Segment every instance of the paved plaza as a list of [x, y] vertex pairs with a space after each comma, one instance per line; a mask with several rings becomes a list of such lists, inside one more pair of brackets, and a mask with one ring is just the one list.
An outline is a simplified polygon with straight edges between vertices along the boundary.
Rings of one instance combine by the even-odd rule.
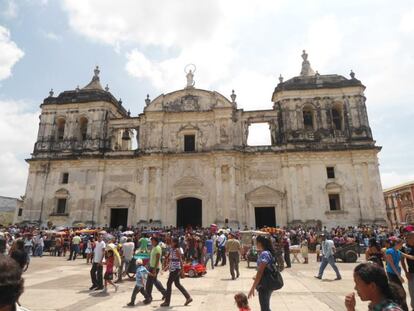
[[[228, 265], [224, 267], [218, 267], [200, 278], [185, 278], [182, 282], [195, 301], [189, 306], [183, 307], [185, 299], [174, 286], [170, 308], [161, 308], [161, 294], [154, 288], [154, 302], [150, 305], [142, 305], [142, 296], [138, 296], [136, 307], [127, 307], [126, 304], [129, 300], [134, 285], [134, 281], [124, 281], [116, 294], [111, 287], [107, 294], [89, 291], [90, 281], [89, 274], [90, 266], [82, 259], [69, 262], [65, 258], [47, 257], [33, 258], [29, 270], [25, 274], [25, 291], [21, 299], [22, 305], [33, 311], [57, 310], [62, 311], [123, 310], [127, 309], [140, 310], [237, 310], [233, 298], [234, 294], [240, 291], [248, 293], [255, 272], [254, 268], [247, 268], [246, 262], [241, 261], [241, 277], [233, 282], [230, 277]], [[339, 281], [334, 281], [335, 275], [329, 265], [325, 271], [324, 280], [320, 281], [314, 278], [319, 266], [313, 254], [309, 265], [293, 263], [292, 268], [283, 270], [285, 285], [283, 289], [274, 293], [271, 300], [272, 310], [312, 310], [316, 311], [333, 310], [345, 310], [343, 301], [345, 294], [353, 290], [352, 270], [355, 264], [338, 263], [343, 279]], [[249, 302], [252, 310], [260, 310], [257, 295]], [[367, 310], [367, 305], [357, 300], [357, 310]], [[160, 278], [165, 286], [168, 273], [163, 273]]]

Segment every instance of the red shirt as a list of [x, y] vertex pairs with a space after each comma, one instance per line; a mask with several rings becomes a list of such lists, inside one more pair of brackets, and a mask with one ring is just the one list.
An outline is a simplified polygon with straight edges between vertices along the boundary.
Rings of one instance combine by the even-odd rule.
[[106, 273], [113, 273], [114, 260], [114, 256], [113, 256], [106, 258]]

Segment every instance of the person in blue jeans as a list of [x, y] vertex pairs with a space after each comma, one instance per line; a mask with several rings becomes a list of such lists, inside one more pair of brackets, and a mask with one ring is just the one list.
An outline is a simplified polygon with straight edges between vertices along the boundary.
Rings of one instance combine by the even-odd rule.
[[336, 274], [336, 279], [334, 280], [340, 280], [342, 279], [338, 268], [335, 263], [334, 252], [335, 252], [335, 248], [334, 243], [333, 241], [326, 238], [325, 234], [321, 234], [322, 244], [321, 250], [322, 252], [322, 260], [320, 266], [319, 272], [317, 276], [314, 277], [321, 280], [325, 269], [328, 264], [331, 265], [331, 266]]
[[145, 288], [145, 281], [150, 273], [143, 264], [142, 258], [141, 260], [140, 258], [136, 260], [136, 283], [132, 293], [130, 302], [126, 305], [129, 306], [133, 306], [135, 305], [135, 301], [138, 293], [140, 293], [144, 296], [145, 300], [144, 299], [144, 304], [147, 304], [151, 302], [149, 298], [150, 298]]
[[206, 252], [204, 261], [205, 263], [206, 268], [209, 260], [211, 261], [211, 269], [214, 269], [213, 257], [214, 251], [214, 243], [211, 237], [211, 235], [210, 234], [208, 238], [205, 242]]
[[39, 235], [35, 237], [35, 243], [34, 252], [33, 256], [36, 257], [34, 256], [42, 257], [43, 255], [44, 242], [42, 234], [43, 234], [41, 231]]
[[[404, 298], [406, 294], [403, 286], [404, 280], [401, 274], [401, 269], [400, 262], [401, 262], [405, 271], [407, 270], [406, 267], [405, 262], [400, 260], [404, 257], [408, 259], [414, 260], [414, 256], [406, 254], [400, 251], [403, 245], [403, 240], [398, 238], [391, 241], [392, 247], [388, 248], [385, 253], [386, 266], [386, 270], [389, 281], [395, 284], [400, 287], [401, 292], [404, 293]], [[405, 298], [403, 299], [401, 306], [404, 310], [408, 310], [408, 306], [407, 306]]]
[[263, 287], [260, 283], [264, 273], [267, 266], [270, 266], [275, 259], [275, 252], [271, 240], [265, 236], [259, 235], [256, 240], [257, 250], [259, 254], [257, 261], [257, 272], [253, 283], [248, 295], [249, 299], [255, 295], [255, 290], [257, 290], [259, 298], [260, 308], [261, 311], [270, 311], [270, 300], [273, 290], [268, 288]]

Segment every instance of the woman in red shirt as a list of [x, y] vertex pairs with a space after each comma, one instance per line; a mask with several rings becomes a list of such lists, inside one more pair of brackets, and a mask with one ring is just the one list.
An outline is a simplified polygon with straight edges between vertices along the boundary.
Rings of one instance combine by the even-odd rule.
[[113, 286], [114, 286], [115, 290], [116, 293], [118, 289], [118, 286], [113, 283], [113, 276], [114, 258], [114, 254], [112, 250], [108, 250], [107, 253], [105, 265], [106, 265], [106, 270], [104, 275], [105, 285], [103, 292], [106, 293], [107, 291], [107, 285], [109, 284]]

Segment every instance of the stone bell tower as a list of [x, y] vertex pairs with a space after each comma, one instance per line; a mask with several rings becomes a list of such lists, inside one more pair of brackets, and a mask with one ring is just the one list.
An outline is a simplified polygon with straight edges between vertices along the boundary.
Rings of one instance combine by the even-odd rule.
[[126, 117], [127, 113], [122, 104], [109, 91], [109, 86], [103, 88], [100, 82], [100, 71], [98, 66], [96, 66], [92, 80], [83, 88], [78, 87], [74, 90], [64, 91], [55, 97], [52, 89], [49, 94], [40, 106], [42, 110], [40, 117], [40, 121], [37, 141], [34, 148], [34, 158], [53, 157], [59, 157], [59, 155], [63, 155], [85, 153], [99, 153], [105, 151], [109, 146], [109, 136], [107, 132], [109, 118]]

